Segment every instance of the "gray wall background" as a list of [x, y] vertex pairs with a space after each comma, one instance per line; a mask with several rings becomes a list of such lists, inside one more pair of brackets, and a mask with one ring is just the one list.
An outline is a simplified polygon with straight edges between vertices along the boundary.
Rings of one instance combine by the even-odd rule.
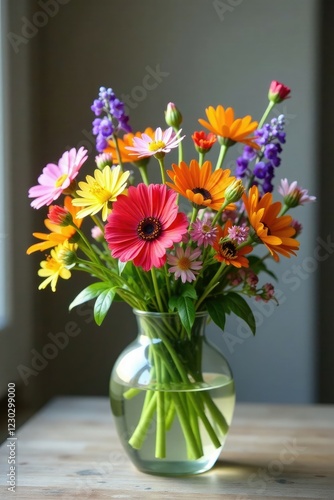
[[[9, 56], [19, 65], [31, 54], [31, 69], [28, 78], [35, 97], [31, 108], [32, 126], [25, 132], [33, 138], [34, 163], [26, 190], [34, 184], [44, 164], [58, 159], [67, 147], [87, 146], [93, 160], [95, 152], [90, 130], [93, 117], [90, 106], [101, 85], [112, 87], [118, 95], [132, 95], [131, 123], [134, 129], [141, 129], [148, 125], [164, 127], [164, 110], [170, 100], [181, 108], [184, 118], [184, 129], [188, 136], [188, 159], [192, 153], [190, 134], [200, 128], [197, 122], [208, 105], [233, 106], [239, 116], [250, 114], [258, 120], [267, 104], [268, 85], [274, 78], [292, 87], [292, 97], [275, 110], [276, 114], [283, 112], [287, 119], [287, 143], [284, 147], [283, 161], [276, 178], [288, 177], [290, 181], [296, 180], [313, 194], [318, 194], [316, 151], [314, 132], [317, 115], [316, 102], [317, 82], [318, 4], [315, 0], [232, 0], [218, 1], [194, 0], [92, 1], [84, 0], [59, 1], [58, 10], [28, 41], [17, 46], [18, 53], [8, 41]], [[304, 226], [299, 257], [285, 260], [271, 268], [280, 278], [277, 288], [281, 297], [281, 306], [254, 304], [258, 326], [258, 334], [253, 338], [234, 320], [229, 321], [224, 335], [213, 326], [208, 327], [211, 339], [223, 349], [235, 374], [238, 400], [307, 403], [316, 400], [317, 355], [316, 292], [318, 268], [321, 264], [315, 255], [318, 237], [324, 237], [317, 229], [317, 205], [297, 208], [294, 214]], [[67, 305], [85, 284], [81, 276], [59, 284], [56, 295], [49, 291], [36, 292], [39, 281], [36, 275], [41, 255], [33, 255], [27, 264], [32, 272], [31, 283], [35, 307], [34, 347], [39, 353], [49, 341], [48, 334], [64, 331], [69, 321], [74, 321], [81, 331], [38, 375], [29, 377], [29, 387], [41, 402], [56, 393], [107, 394], [109, 373], [116, 356], [135, 335], [136, 325], [126, 305], [116, 305], [101, 329], [93, 324], [90, 306], [68, 313]], [[11, 5], [10, 31], [23, 30], [23, 17], [34, 22], [43, 2], [16, 0]], [[139, 93], [149, 69], [159, 68], [163, 74], [155, 88]], [[33, 211], [31, 231], [41, 231], [44, 214]], [[236, 145], [228, 154], [226, 166], [231, 166], [240, 150]], [[25, 248], [33, 240], [25, 234]], [[27, 198], [26, 211], [31, 210]]]

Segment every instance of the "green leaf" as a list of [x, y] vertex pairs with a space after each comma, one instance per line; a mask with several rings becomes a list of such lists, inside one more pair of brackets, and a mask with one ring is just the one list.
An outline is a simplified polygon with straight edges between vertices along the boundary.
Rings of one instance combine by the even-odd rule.
[[109, 289], [102, 291], [99, 295], [95, 303], [94, 308], [94, 318], [96, 323], [100, 326], [102, 323], [113, 301], [116, 292], [114, 288], [109, 288]]
[[191, 284], [187, 283], [188, 284], [183, 285], [181, 289], [181, 296], [190, 298], [196, 300], [197, 298], [197, 294], [195, 289]]
[[177, 308], [178, 312], [181, 322], [190, 338], [191, 330], [195, 320], [195, 308], [193, 300], [188, 297], [180, 296], [177, 301]]
[[244, 298], [237, 293], [233, 292], [230, 292], [223, 295], [222, 300], [222, 304], [224, 309], [228, 314], [232, 312], [245, 321], [250, 328], [254, 336], [256, 332], [256, 322], [252, 311], [250, 307]]
[[271, 276], [271, 277], [277, 281], [277, 276], [270, 270], [269, 270], [264, 262], [261, 258], [254, 256], [249, 256], [248, 258], [250, 266], [251, 269], [257, 274], [261, 273], [259, 272], [264, 272]]
[[124, 269], [127, 264], [127, 262], [121, 262], [119, 259], [118, 262], [118, 272], [120, 277]]
[[180, 297], [174, 296], [169, 297], [168, 306], [171, 311], [175, 311], [177, 308], [177, 302], [179, 298]]
[[205, 304], [207, 308], [207, 310], [211, 318], [218, 327], [222, 330], [224, 330], [225, 326], [226, 318], [226, 313], [223, 306], [223, 298], [222, 295], [219, 299], [215, 298], [210, 299], [206, 300]]
[[75, 307], [83, 303], [93, 299], [97, 297], [103, 290], [110, 289], [110, 284], [109, 284], [105, 282], [98, 282], [90, 285], [79, 293], [75, 299], [73, 300], [69, 306], [69, 310], [71, 310]]

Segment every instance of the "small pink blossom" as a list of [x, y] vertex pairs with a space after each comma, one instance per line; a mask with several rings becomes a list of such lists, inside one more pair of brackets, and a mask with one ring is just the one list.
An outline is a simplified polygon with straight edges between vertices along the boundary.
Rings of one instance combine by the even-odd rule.
[[317, 197], [308, 195], [308, 190], [302, 188], [298, 186], [297, 181], [292, 182], [290, 185], [286, 178], [281, 180], [281, 184], [278, 188], [278, 192], [283, 196], [285, 204], [290, 208], [293, 208], [299, 205], [303, 205], [304, 203], [313, 202], [317, 199], [315, 198]]
[[182, 129], [181, 129], [176, 133], [174, 132], [173, 127], [170, 127], [163, 132], [159, 126], [156, 130], [153, 138], [146, 134], [145, 133], [141, 134], [141, 137], [134, 137], [133, 142], [134, 146], [127, 146], [125, 148], [134, 152], [129, 154], [137, 155], [139, 157], [146, 157], [150, 156], [159, 155], [163, 156], [167, 153], [171, 151], [171, 149], [177, 147], [179, 143], [185, 136], [179, 137]]
[[49, 205], [55, 200], [67, 189], [78, 174], [81, 167], [87, 158], [87, 150], [81, 147], [78, 151], [74, 148], [64, 153], [57, 164], [50, 163], [45, 166], [42, 173], [38, 179], [39, 184], [30, 188], [29, 193], [29, 198], [35, 198], [31, 204], [32, 207], [38, 209], [45, 205]]
[[245, 226], [241, 226], [233, 225], [232, 227], [228, 228], [228, 234], [231, 240], [234, 240], [237, 244], [241, 244], [247, 240], [249, 231], [249, 227]]
[[262, 286], [261, 293], [255, 297], [256, 302], [257, 301], [261, 301], [267, 302], [272, 299], [275, 299], [274, 295], [275, 291], [274, 287], [271, 283], [267, 283]]
[[198, 249], [193, 250], [188, 246], [185, 251], [183, 248], [179, 247], [175, 250], [176, 256], [169, 254], [167, 257], [167, 263], [173, 266], [169, 268], [169, 272], [175, 274], [175, 279], [181, 278], [182, 283], [191, 282], [195, 280], [198, 273], [202, 266], [202, 261], [196, 259], [201, 255], [201, 249], [197, 248]]
[[203, 245], [205, 249], [208, 245], [212, 246], [216, 238], [217, 232], [217, 228], [212, 226], [212, 225], [208, 218], [207, 220], [202, 220], [198, 219], [192, 224], [192, 228], [190, 232], [191, 238], [200, 245]]
[[104, 234], [102, 230], [99, 226], [95, 226], [91, 229], [91, 233], [92, 237], [93, 238], [98, 241], [103, 241], [104, 237]]
[[291, 223], [291, 226], [295, 229], [296, 233], [295, 233], [294, 237], [296, 237], [302, 232], [303, 228], [302, 224], [297, 220], [295, 219], [293, 219]]

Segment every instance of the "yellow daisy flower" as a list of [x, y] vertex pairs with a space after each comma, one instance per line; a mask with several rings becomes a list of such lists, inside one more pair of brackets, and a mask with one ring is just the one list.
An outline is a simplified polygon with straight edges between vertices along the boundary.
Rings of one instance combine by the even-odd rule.
[[87, 175], [86, 178], [86, 182], [79, 182], [79, 190], [75, 193], [80, 197], [74, 199], [71, 203], [75, 206], [80, 206], [85, 207], [77, 213], [77, 218], [81, 218], [95, 214], [102, 210], [102, 218], [105, 222], [110, 211], [110, 203], [116, 200], [119, 195], [126, 189], [127, 180], [130, 174], [129, 171], [122, 172], [120, 166], [117, 166], [112, 169], [107, 165], [102, 171], [98, 169], [94, 170], [94, 177]]
[[51, 250], [50, 254], [44, 262], [43, 260], [40, 264], [41, 267], [38, 272], [39, 276], [46, 278], [38, 287], [40, 289], [45, 289], [49, 283], [53, 292], [55, 292], [58, 279], [60, 277], [67, 280], [71, 277], [71, 272], [66, 266], [64, 262], [63, 257], [75, 246], [67, 243], [59, 245]]

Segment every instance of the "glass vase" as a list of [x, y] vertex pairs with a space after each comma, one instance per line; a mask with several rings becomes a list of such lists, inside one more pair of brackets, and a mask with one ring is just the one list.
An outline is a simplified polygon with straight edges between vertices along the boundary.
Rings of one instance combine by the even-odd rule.
[[219, 456], [224, 445], [232, 419], [235, 402], [235, 393], [233, 377], [229, 366], [223, 355], [206, 340], [205, 332], [208, 316], [206, 312], [198, 312], [190, 332], [185, 330], [177, 314], [157, 313], [134, 310], [138, 325], [138, 337], [124, 350], [115, 363], [110, 380], [110, 395], [111, 407], [119, 437], [124, 448], [134, 465], [143, 472], [162, 475], [178, 475], [202, 473], [212, 468]]

